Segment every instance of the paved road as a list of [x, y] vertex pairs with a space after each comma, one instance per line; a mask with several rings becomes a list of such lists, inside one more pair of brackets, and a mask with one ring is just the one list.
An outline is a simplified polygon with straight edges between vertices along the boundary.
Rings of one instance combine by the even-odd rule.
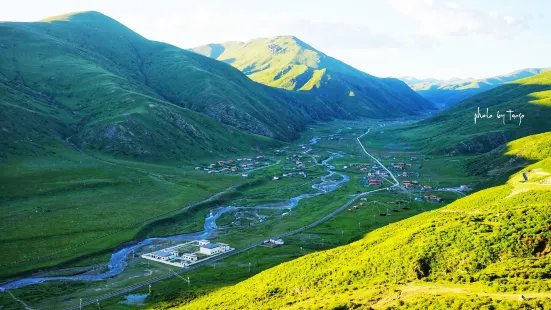
[[[213, 258], [176, 271], [172, 271], [164, 275], [147, 280], [114, 292], [109, 294], [104, 295], [94, 300], [82, 300], [82, 307], [91, 305], [95, 305], [101, 301], [109, 299], [118, 296], [123, 295], [135, 290], [146, 286], [182, 273], [196, 269], [204, 265], [212, 263], [223, 259], [227, 257], [241, 253], [258, 246], [262, 245], [264, 241], [259, 241], [233, 251], [222, 254]], [[309, 229], [319, 225], [325, 222], [333, 217], [337, 214], [346, 209], [361, 197], [366, 196], [379, 191], [387, 190], [390, 187], [373, 190], [354, 195], [350, 200], [340, 207], [324, 217], [308, 225], [302, 227], [270, 238], [273, 239], [283, 238]], [[396, 183], [392, 186], [400, 185], [398, 181], [390, 170], [389, 170], [376, 158], [367, 152], [360, 140], [360, 138], [364, 136], [370, 132], [370, 128], [367, 132], [356, 138], [361, 147], [365, 153], [379, 164], [382, 168], [386, 170]], [[79, 304], [72, 307], [66, 309], [68, 310], [75, 310], [80, 308]]]
[[363, 144], [361, 143], [360, 138], [361, 138], [366, 135], [370, 132], [371, 128], [369, 128], [368, 131], [356, 138], [357, 141], [360, 145], [363, 151], [376, 162], [385, 170], [387, 171], [394, 181], [395, 183], [394, 187], [395, 186], [399, 186], [400, 183], [399, 182], [391, 171], [386, 167], [376, 158], [366, 151], [366, 150]]

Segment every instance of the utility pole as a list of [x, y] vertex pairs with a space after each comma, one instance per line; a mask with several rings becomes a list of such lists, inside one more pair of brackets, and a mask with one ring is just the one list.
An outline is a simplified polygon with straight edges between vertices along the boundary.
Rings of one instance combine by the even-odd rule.
[[149, 284], [149, 295], [151, 295], [151, 284]]
[[82, 298], [80, 298], [80, 300], [79, 309], [82, 310]]
[[251, 264], [249, 261], [249, 274], [251, 271]]

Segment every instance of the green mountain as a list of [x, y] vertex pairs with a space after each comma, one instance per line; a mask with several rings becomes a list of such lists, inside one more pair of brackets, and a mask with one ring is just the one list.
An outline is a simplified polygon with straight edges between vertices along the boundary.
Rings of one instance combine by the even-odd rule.
[[272, 143], [266, 137], [284, 140], [296, 138], [306, 123], [331, 117], [333, 112], [314, 96], [275, 89], [253, 82], [235, 68], [203, 56], [163, 43], [148, 40], [114, 20], [97, 12], [84, 12], [50, 18], [40, 22], [24, 23], [9, 22], [0, 24], [0, 101], [2, 108], [0, 122], [1, 156], [45, 154], [72, 144], [78, 148], [110, 154], [146, 158], [151, 157], [189, 159], [217, 154], [247, 150], [260, 144]]
[[[510, 141], [534, 134], [551, 131], [551, 122], [548, 121], [551, 114], [551, 70], [537, 75], [512, 82], [474, 96], [423, 121], [402, 127], [396, 130], [390, 130], [385, 133], [389, 135], [395, 135], [397, 142], [409, 143], [432, 153], [464, 154], [469, 153], [485, 153]], [[481, 116], [492, 114], [492, 118], [478, 118], [475, 125], [475, 115], [480, 110]], [[519, 114], [523, 115], [522, 121], [520, 118], [514, 119], [508, 115]], [[501, 115], [505, 114], [505, 118], [498, 118], [498, 111]], [[507, 113], [510, 109], [513, 113]]]
[[434, 108], [432, 104], [409, 89], [406, 84], [396, 79], [386, 78], [378, 78], [358, 70], [336, 59], [326, 55], [293, 36], [278, 36], [280, 37], [255, 39], [247, 42], [228, 42], [221, 44], [211, 44], [191, 49], [198, 53], [227, 63], [239, 69], [253, 80], [263, 84], [284, 89], [315, 94], [341, 117], [382, 117], [412, 115]]
[[453, 79], [447, 80], [425, 79], [418, 79], [411, 77], [403, 77], [399, 79], [403, 81], [419, 94], [442, 108], [451, 106], [475, 95], [502, 85], [509, 82], [539, 74], [546, 71], [550, 70], [551, 68], [529, 68], [515, 71], [508, 74], [484, 79]]
[[238, 284], [221, 289], [183, 305], [178, 309], [372, 309], [376, 308], [395, 309], [546, 309], [551, 307], [551, 207], [549, 203], [551, 199], [551, 132], [531, 138], [531, 145], [543, 145], [547, 147], [525, 153], [522, 149], [527, 142], [523, 140], [510, 143], [510, 155], [523, 156], [540, 161], [523, 169], [531, 179], [524, 183], [520, 173], [512, 176], [506, 184], [478, 192], [435, 211], [424, 213], [370, 232], [360, 241], [330, 250], [311, 254], [277, 266]]

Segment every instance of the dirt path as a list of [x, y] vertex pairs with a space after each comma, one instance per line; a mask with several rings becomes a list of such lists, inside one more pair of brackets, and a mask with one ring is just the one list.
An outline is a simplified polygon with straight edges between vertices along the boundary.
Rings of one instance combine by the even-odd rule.
[[12, 298], [16, 301], [20, 303], [24, 306], [25, 310], [33, 310], [33, 308], [29, 307], [26, 303], [16, 297], [9, 291], [7, 291]]
[[448, 286], [428, 285], [410, 284], [402, 288], [400, 295], [400, 299], [406, 299], [415, 295], [422, 294], [428, 294], [439, 295], [448, 293], [490, 297], [500, 299], [518, 300], [522, 295], [525, 299], [540, 298], [551, 298], [551, 292], [540, 293], [526, 292], [504, 293], [494, 293], [481, 291], [481, 288], [457, 285], [459, 286]]

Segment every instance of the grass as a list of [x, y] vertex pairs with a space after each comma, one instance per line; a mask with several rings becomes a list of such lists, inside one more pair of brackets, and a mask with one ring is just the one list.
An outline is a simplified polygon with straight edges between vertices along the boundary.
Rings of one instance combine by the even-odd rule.
[[[216, 177], [176, 167], [150, 165], [137, 162], [130, 166], [109, 165], [102, 161], [76, 153], [59, 158], [37, 158], [25, 161], [13, 161], [3, 165], [1, 208], [2, 212], [2, 235], [0, 243], [3, 250], [14, 253], [0, 260], [3, 278], [25, 271], [54, 265], [95, 253], [101, 253], [133, 238], [148, 223], [159, 218], [166, 217], [187, 205], [221, 191], [243, 180], [232, 177]], [[181, 228], [193, 231], [195, 226]]]
[[[510, 184], [484, 190], [459, 200], [437, 211], [427, 212], [373, 231], [357, 242], [327, 251], [317, 252], [278, 266], [233, 286], [223, 288], [205, 296], [182, 304], [178, 309], [195, 309], [222, 307], [263, 309], [267, 308], [358, 307], [370, 304], [378, 307], [415, 308], [431, 307], [449, 303], [453, 297], [466, 309], [500, 305], [511, 307], [520, 303], [497, 293], [514, 292], [520, 294], [534, 293], [533, 298], [523, 304], [549, 306], [546, 296], [537, 292], [550, 292], [549, 271], [546, 267], [549, 262], [548, 248], [549, 240], [549, 202], [551, 198], [549, 189], [521, 193], [510, 196], [518, 184], [513, 180]], [[450, 288], [447, 299], [437, 299], [426, 294], [400, 294], [409, 291], [409, 285], [424, 285], [421, 293], [426, 292], [431, 284], [443, 288]], [[475, 293], [485, 292], [493, 298], [468, 296], [457, 287], [458, 283]], [[332, 226], [331, 233], [338, 236]]]
[[[194, 286], [189, 287], [180, 278], [157, 283], [152, 287], [155, 293], [146, 300], [147, 305], [162, 308], [177, 304], [184, 300], [190, 300], [228, 285], [244, 280], [261, 271], [312, 252], [334, 248], [360, 239], [366, 234], [378, 228], [416, 215], [422, 212], [440, 208], [443, 204], [412, 201], [406, 209], [399, 205], [386, 203], [398, 199], [411, 200], [415, 196], [385, 193], [371, 196], [367, 204], [352, 212], [344, 212], [315, 228], [285, 239], [285, 245], [271, 249], [264, 248], [250, 251], [222, 261], [213, 266], [201, 268], [188, 274], [194, 280]], [[218, 231], [214, 241], [228, 243], [237, 248], [310, 223], [339, 207], [350, 198], [350, 194], [365, 190], [361, 183], [362, 172], [342, 168], [350, 160], [362, 162], [366, 160], [355, 146], [357, 142], [353, 138], [364, 132], [366, 126], [371, 126], [370, 121], [358, 123], [348, 123], [336, 122], [313, 127], [303, 137], [304, 141], [309, 141], [311, 136], [322, 136], [321, 140], [313, 146], [312, 154], [322, 159], [329, 150], [341, 149], [349, 153], [343, 158], [338, 158], [330, 163], [336, 165], [336, 169], [350, 176], [350, 181], [340, 189], [332, 193], [301, 201], [298, 207], [285, 216], [280, 216], [285, 210], [259, 210], [260, 214], [269, 216], [262, 224], [257, 220], [242, 221], [243, 226], [234, 224], [236, 213], [228, 213], [218, 220], [218, 224], [225, 227]], [[281, 172], [279, 165], [251, 173], [253, 185], [245, 186], [229, 194], [220, 201], [199, 206], [195, 209], [153, 224], [145, 233], [158, 236], [170, 235], [201, 226], [202, 218], [213, 207], [246, 202], [252, 204], [263, 203], [280, 199], [296, 196], [299, 184], [317, 180], [319, 167], [314, 166], [305, 170], [308, 176], [305, 181], [303, 177], [270, 181], [273, 175]], [[110, 280], [90, 283], [63, 294], [45, 296], [40, 290], [46, 290], [50, 286], [62, 285], [54, 282], [45, 283], [41, 289], [33, 285], [13, 292], [23, 300], [31, 299], [37, 301], [31, 305], [46, 307], [63, 302], [67, 305], [75, 305], [79, 297], [88, 300], [168, 271], [164, 265], [143, 265], [143, 260], [136, 258], [122, 274]], [[434, 170], [432, 177], [437, 178], [452, 175], [461, 176], [461, 162], [454, 161], [447, 163], [436, 157], [434, 165], [446, 165], [446, 169]], [[118, 304], [120, 298], [101, 303], [103, 307], [122, 309], [130, 306]], [[459, 197], [456, 193], [434, 192], [448, 203]], [[301, 146], [290, 145], [283, 157], [300, 152]], [[329, 140], [331, 130], [341, 131], [335, 136], [341, 140]], [[252, 212], [239, 211], [252, 219]], [[248, 264], [252, 261], [253, 271], [248, 273]], [[425, 164], [430, 165], [432, 159], [426, 159]], [[272, 193], [261, 198], [260, 193]], [[380, 213], [392, 214], [381, 217]], [[165, 243], [158, 248], [170, 246]], [[154, 271], [150, 276], [146, 270]], [[38, 303], [38, 296], [42, 297]]]
[[[483, 154], [514, 140], [551, 130], [546, 118], [549, 113], [550, 105], [549, 99], [551, 95], [551, 71], [512, 82], [475, 96], [436, 115], [420, 122], [403, 124], [402, 126], [390, 128], [378, 128], [385, 133], [374, 138], [381, 142], [394, 141], [393, 146], [408, 147], [432, 154], [446, 154], [452, 156], [464, 154]], [[518, 120], [506, 120], [505, 125], [501, 120], [497, 120], [497, 112], [503, 113], [510, 109], [526, 116], [520, 126]], [[482, 112], [488, 108], [494, 119], [479, 119], [475, 125], [474, 120], [474, 115], [479, 106]]]

